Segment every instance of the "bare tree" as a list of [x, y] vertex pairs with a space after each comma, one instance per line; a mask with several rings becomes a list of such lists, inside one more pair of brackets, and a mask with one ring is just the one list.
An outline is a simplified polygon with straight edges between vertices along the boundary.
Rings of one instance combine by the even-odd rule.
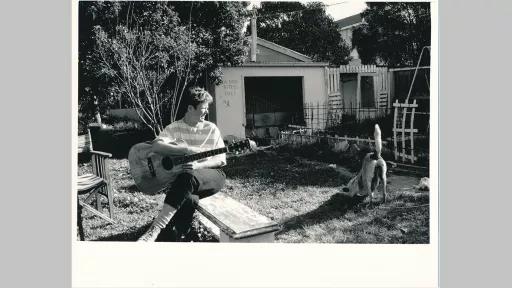
[[192, 30], [189, 22], [187, 26], [180, 25], [177, 14], [165, 5], [157, 4], [155, 15], [148, 15], [131, 23], [129, 19], [126, 24], [117, 26], [112, 37], [100, 26], [95, 26], [96, 56], [101, 67], [100, 72], [111, 77], [121, 93], [132, 103], [140, 118], [156, 135], [161, 132], [164, 126], [164, 109], [170, 109], [171, 120], [175, 119], [184, 90], [193, 78], [192, 71], [196, 64], [194, 60], [197, 50], [197, 46], [192, 40]]

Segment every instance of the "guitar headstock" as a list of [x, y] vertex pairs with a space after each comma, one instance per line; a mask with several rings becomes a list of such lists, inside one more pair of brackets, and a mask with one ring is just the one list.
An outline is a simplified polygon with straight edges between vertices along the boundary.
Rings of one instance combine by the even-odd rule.
[[256, 149], [256, 143], [253, 141], [249, 139], [245, 139], [237, 142], [233, 142], [227, 146], [228, 151], [236, 154], [244, 152], [247, 150], [252, 150]]

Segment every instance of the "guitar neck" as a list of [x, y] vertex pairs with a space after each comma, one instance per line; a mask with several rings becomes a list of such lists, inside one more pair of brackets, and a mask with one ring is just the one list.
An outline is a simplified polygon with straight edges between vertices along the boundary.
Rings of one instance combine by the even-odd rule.
[[175, 164], [181, 164], [190, 162], [205, 158], [224, 153], [228, 152], [228, 148], [226, 147], [222, 147], [224, 148], [220, 148], [207, 151], [194, 154], [176, 157], [174, 157], [174, 160]]

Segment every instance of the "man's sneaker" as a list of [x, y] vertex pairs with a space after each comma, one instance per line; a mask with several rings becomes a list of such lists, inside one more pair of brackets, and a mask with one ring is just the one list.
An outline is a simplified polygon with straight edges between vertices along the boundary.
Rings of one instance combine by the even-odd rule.
[[161, 242], [176, 242], [178, 232], [177, 234], [177, 232], [173, 226], [169, 225], [168, 225], [163, 229], [162, 229], [158, 238], [158, 241]]
[[152, 225], [137, 241], [138, 242], [154, 242], [158, 236], [161, 230], [162, 229]]

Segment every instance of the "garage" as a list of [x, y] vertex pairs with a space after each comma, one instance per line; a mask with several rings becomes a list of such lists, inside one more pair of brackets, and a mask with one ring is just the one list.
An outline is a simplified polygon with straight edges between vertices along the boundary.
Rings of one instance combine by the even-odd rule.
[[303, 122], [303, 77], [244, 77], [245, 98], [246, 126], [247, 129], [262, 130], [271, 134], [271, 127], [285, 127], [291, 123], [299, 123]]

